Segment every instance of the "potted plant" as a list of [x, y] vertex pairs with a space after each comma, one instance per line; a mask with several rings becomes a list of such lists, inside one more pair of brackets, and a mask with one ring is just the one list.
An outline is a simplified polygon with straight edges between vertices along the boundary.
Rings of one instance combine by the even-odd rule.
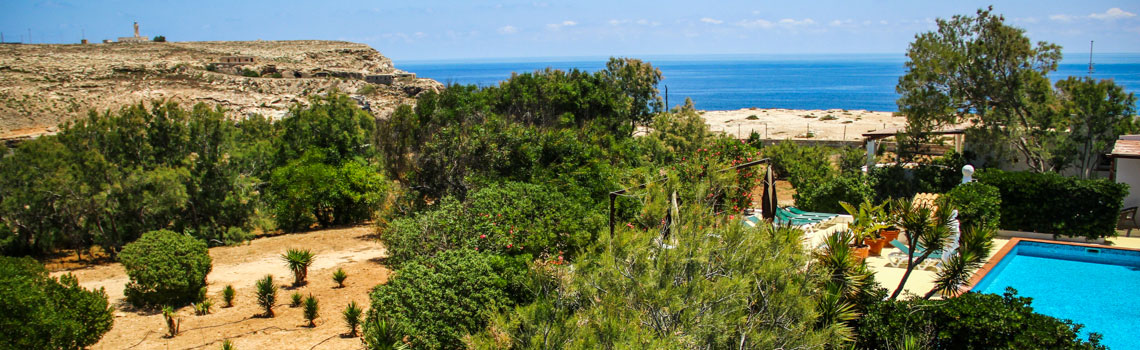
[[884, 211], [882, 205], [876, 206], [872, 204], [869, 200], [866, 200], [857, 207], [845, 202], [840, 202], [841, 206], [853, 217], [853, 221], [848, 225], [853, 234], [856, 255], [862, 258], [866, 258], [869, 254], [879, 255], [886, 240], [878, 237], [879, 231], [886, 226], [882, 221]]

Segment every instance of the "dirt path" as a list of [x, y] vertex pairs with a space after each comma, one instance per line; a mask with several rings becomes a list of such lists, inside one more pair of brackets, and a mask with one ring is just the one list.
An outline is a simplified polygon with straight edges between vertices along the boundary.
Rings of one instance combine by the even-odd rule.
[[[104, 287], [115, 310], [114, 326], [93, 349], [218, 349], [223, 339], [230, 339], [238, 349], [352, 349], [363, 348], [360, 338], [348, 338], [341, 335], [348, 331], [340, 314], [351, 300], [367, 310], [369, 304], [368, 293], [373, 286], [386, 282], [390, 271], [378, 262], [387, 253], [374, 236], [372, 226], [359, 226], [258, 239], [246, 245], [212, 248], [213, 270], [208, 276], [209, 294], [215, 305], [212, 315], [195, 316], [190, 306], [179, 309], [178, 314], [182, 318], [181, 335], [171, 339], [165, 338], [165, 324], [161, 314], [135, 310], [123, 301], [123, 287], [128, 280], [121, 264], [111, 264], [71, 271], [85, 288]], [[310, 269], [308, 285], [294, 289], [288, 286], [293, 277], [279, 256], [288, 248], [303, 248], [312, 250], [317, 256]], [[255, 318], [262, 311], [255, 303], [254, 282], [266, 274], [272, 274], [279, 285], [275, 318]], [[309, 328], [303, 318], [301, 309], [288, 307], [290, 295], [295, 292], [316, 297], [321, 305], [316, 328]], [[234, 308], [222, 308], [221, 289], [231, 283], [237, 290]], [[348, 275], [345, 288], [336, 288], [330, 276], [340, 266]]]

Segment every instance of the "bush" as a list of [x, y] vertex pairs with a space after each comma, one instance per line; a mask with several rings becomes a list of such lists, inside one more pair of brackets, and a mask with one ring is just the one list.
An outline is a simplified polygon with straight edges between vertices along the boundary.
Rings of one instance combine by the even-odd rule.
[[161, 35], [159, 35], [152, 38], [153, 42], [166, 42], [166, 40], [165, 36]]
[[1127, 194], [1128, 186], [1103, 179], [1087, 180], [1066, 177], [1053, 173], [1008, 172], [992, 169], [987, 169], [977, 173], [977, 181], [996, 187], [1001, 194], [1000, 227], [1007, 230], [1029, 231], [1074, 237], [1082, 236], [1090, 240], [1114, 236], [1117, 222], [1123, 199]]
[[808, 211], [827, 213], [842, 213], [846, 212], [838, 202], [842, 201], [852, 203], [862, 203], [873, 198], [874, 194], [863, 175], [856, 173], [848, 175], [835, 176], [820, 183], [798, 188], [800, 191], [794, 195], [796, 206], [801, 209]]
[[329, 160], [322, 152], [314, 152], [306, 153], [302, 159], [296, 160], [273, 170], [269, 184], [272, 193], [273, 207], [278, 224], [284, 228], [295, 231], [308, 228], [314, 223], [324, 226], [357, 222], [369, 219], [382, 198], [387, 185], [383, 176], [362, 162], [354, 160], [346, 161], [338, 167], [325, 163]]
[[952, 207], [958, 210], [958, 219], [966, 226], [973, 225], [997, 230], [1000, 220], [1001, 212], [1001, 196], [999, 191], [996, 187], [977, 182], [966, 183], [962, 184], [947, 192], [942, 198]]
[[205, 243], [189, 236], [166, 230], [146, 232], [138, 241], [126, 245], [119, 256], [130, 280], [124, 291], [128, 301], [137, 306], [153, 306], [164, 305], [179, 306], [199, 301], [204, 297], [204, 292], [207, 285], [206, 278], [212, 267], [212, 261]]
[[364, 330], [366, 339], [378, 339], [382, 342], [387, 342], [388, 337], [378, 333], [394, 334], [399, 337], [407, 336], [414, 349], [451, 349], [463, 347], [462, 339], [464, 335], [482, 330], [486, 323], [485, 313], [500, 307], [508, 307], [514, 305], [506, 290], [510, 288], [510, 280], [504, 276], [504, 271], [495, 269], [493, 260], [499, 257], [466, 249], [445, 251], [433, 258], [405, 263], [386, 284], [378, 285], [371, 294], [371, 306], [368, 312]]
[[332, 278], [337, 284], [339, 288], [344, 288], [344, 281], [346, 280], [347, 276], [346, 272], [343, 269], [339, 268], [333, 273]]
[[278, 288], [273, 281], [272, 275], [267, 275], [262, 279], [257, 281], [256, 286], [257, 299], [258, 305], [262, 307], [265, 311], [262, 317], [274, 317], [273, 306], [275, 305]]
[[261, 77], [260, 73], [254, 70], [246, 69], [245, 70], [244, 68], [240, 70], [240, 74], [243, 76], [248, 77]]
[[96, 343], [113, 325], [113, 316], [104, 289], [88, 290], [80, 287], [75, 277], [69, 274], [56, 278], [51, 278], [41, 264], [30, 258], [16, 258], [0, 256], [0, 315], [0, 348], [11, 349], [73, 349], [86, 348]]
[[440, 251], [463, 248], [514, 255], [525, 254], [536, 256], [571, 256], [592, 240], [604, 227], [604, 216], [584, 204], [587, 200], [566, 195], [551, 186], [508, 182], [489, 185], [470, 194], [466, 203], [461, 203], [452, 198], [444, 198], [438, 208], [395, 220], [381, 236], [388, 249], [390, 263], [397, 265], [413, 259], [433, 256]]
[[885, 301], [870, 305], [867, 312], [858, 322], [858, 347], [866, 349], [882, 349], [895, 347], [898, 342], [907, 337], [917, 338], [931, 349], [1106, 349], [1098, 343], [1100, 335], [1090, 335], [1087, 342], [1078, 337], [1081, 325], [1036, 313], [1032, 310], [1030, 298], [1016, 296], [1016, 291], [1008, 289], [1004, 295], [984, 294], [969, 292], [958, 297], [942, 300], [924, 300], [916, 298], [904, 301]]
[[830, 160], [831, 151], [825, 147], [817, 146], [801, 146], [791, 141], [786, 141], [766, 147], [761, 151], [764, 157], [770, 158], [772, 167], [780, 178], [787, 179], [798, 191], [813, 183], [818, 183], [832, 176], [833, 170]]
[[212, 305], [212, 301], [209, 299], [205, 299], [198, 303], [192, 304], [196, 315], [202, 316], [203, 315], [207, 315], [211, 313]]
[[343, 317], [349, 330], [348, 335], [351, 336], [356, 336], [359, 325], [361, 320], [362, 310], [355, 301], [351, 301], [346, 307], [343, 313]]

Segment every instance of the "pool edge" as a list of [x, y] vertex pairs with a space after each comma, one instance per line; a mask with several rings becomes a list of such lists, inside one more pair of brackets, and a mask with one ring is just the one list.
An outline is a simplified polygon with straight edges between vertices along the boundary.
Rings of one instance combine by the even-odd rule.
[[1079, 246], [1093, 248], [1097, 248], [1114, 249], [1140, 252], [1140, 249], [1134, 248], [1109, 246], [1100, 244], [1093, 244], [1028, 238], [1013, 237], [994, 255], [987, 261], [987, 263], [977, 270], [971, 278], [968, 284], [958, 289], [958, 295], [963, 294], [972, 290], [993, 268], [997, 266], [1008, 253], [1020, 242], [1024, 241], [1063, 245]]

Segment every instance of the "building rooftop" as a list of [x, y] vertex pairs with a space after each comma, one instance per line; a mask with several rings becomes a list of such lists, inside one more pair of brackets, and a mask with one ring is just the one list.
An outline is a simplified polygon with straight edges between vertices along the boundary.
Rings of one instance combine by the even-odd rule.
[[1109, 157], [1122, 158], [1140, 158], [1140, 137], [1134, 137], [1138, 135], [1125, 135], [1116, 141], [1116, 142]]

